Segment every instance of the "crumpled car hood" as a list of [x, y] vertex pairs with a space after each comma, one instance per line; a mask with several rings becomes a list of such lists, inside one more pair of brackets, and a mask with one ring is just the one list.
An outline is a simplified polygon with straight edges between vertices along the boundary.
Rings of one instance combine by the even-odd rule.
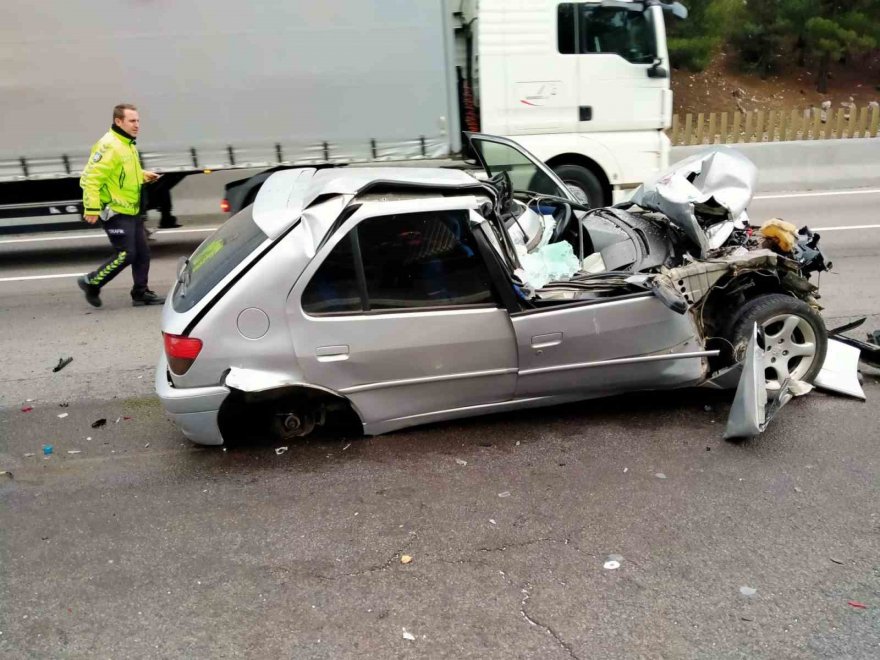
[[[704, 258], [710, 246], [704, 227], [697, 214], [702, 211], [719, 220], [737, 220], [745, 211], [753, 196], [757, 180], [757, 168], [747, 157], [729, 147], [716, 147], [711, 150], [697, 154], [678, 162], [674, 166], [650, 179], [637, 189], [630, 201], [642, 208], [663, 213], [692, 240], [700, 249], [699, 257]], [[718, 217], [719, 209], [727, 211], [727, 217]]]

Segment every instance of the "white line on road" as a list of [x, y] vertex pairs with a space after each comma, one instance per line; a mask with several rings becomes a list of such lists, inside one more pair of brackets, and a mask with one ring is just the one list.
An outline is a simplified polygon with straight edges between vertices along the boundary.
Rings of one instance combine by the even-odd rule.
[[[68, 235], [62, 236], [0, 240], [0, 245], [5, 244], [14, 244], [40, 242], [72, 240], [80, 240], [106, 238], [106, 234], [102, 233], [92, 233], [90, 234]], [[158, 230], [154, 232], [154, 235], [165, 234], [206, 233], [215, 231], [219, 227], [209, 227], [189, 229], [178, 229]]]
[[0, 282], [15, 282], [37, 280], [68, 278], [80, 277], [86, 273], [66, 273], [64, 274], [41, 275], [35, 276], [24, 276], [16, 277], [0, 278]]
[[855, 190], [834, 191], [818, 192], [812, 192], [792, 193], [765, 195], [758, 195], [754, 197], [755, 200], [776, 199], [801, 198], [812, 197], [838, 196], [849, 195], [880, 194], [880, 189], [859, 189]]
[[828, 232], [829, 231], [855, 230], [868, 229], [876, 229], [880, 228], [880, 224], [875, 224], [871, 225], [850, 226], [830, 227], [821, 227], [811, 228], [811, 230], [816, 231]]

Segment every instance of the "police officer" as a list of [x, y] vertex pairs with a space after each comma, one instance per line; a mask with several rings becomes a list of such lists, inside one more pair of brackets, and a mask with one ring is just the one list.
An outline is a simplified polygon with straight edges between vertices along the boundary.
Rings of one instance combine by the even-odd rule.
[[84, 220], [93, 225], [100, 219], [112, 245], [116, 252], [108, 261], [78, 281], [79, 287], [84, 291], [87, 302], [96, 307], [101, 307], [100, 289], [127, 267], [131, 265], [133, 281], [131, 295], [134, 306], [161, 304], [165, 299], [148, 288], [150, 256], [141, 208], [141, 189], [143, 184], [157, 180], [160, 175], [142, 169], [135, 141], [139, 131], [139, 116], [136, 106], [129, 104], [121, 104], [114, 107], [112, 127], [94, 146], [80, 180], [84, 193]]

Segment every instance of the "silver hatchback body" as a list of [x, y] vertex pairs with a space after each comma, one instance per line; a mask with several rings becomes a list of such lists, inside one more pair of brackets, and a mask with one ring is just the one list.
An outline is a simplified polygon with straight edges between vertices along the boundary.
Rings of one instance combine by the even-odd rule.
[[809, 235], [798, 236], [796, 248], [756, 236], [744, 215], [754, 175], [737, 156], [726, 162], [728, 177], [713, 194], [702, 194], [695, 172], [708, 169], [706, 158], [677, 171], [694, 190], [684, 190], [670, 174], [641, 191], [640, 208], [582, 209], [555, 174], [513, 142], [478, 134], [470, 137], [486, 171], [485, 178], [452, 169], [380, 168], [295, 169], [279, 172], [267, 179], [254, 204], [230, 219], [180, 264], [177, 281], [162, 313], [166, 349], [157, 366], [156, 390], [167, 412], [190, 440], [216, 445], [259, 427], [284, 437], [303, 435], [344, 407], [354, 412], [368, 435], [424, 423], [647, 389], [736, 386], [753, 326], [787, 342], [789, 355], [758, 351], [770, 390], [786, 390], [789, 381], [812, 380], [824, 357], [826, 337], [813, 303], [808, 274], [822, 253], [802, 255]]

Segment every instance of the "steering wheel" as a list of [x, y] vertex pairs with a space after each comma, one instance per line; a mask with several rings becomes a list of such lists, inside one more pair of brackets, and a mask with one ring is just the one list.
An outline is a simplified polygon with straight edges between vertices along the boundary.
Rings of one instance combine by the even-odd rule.
[[558, 211], [561, 211], [561, 218], [557, 218], [557, 213], [552, 214], [556, 220], [556, 226], [550, 240], [553, 242], [559, 241], [564, 235], [571, 221], [573, 215], [572, 206], [565, 202], [558, 202]]

